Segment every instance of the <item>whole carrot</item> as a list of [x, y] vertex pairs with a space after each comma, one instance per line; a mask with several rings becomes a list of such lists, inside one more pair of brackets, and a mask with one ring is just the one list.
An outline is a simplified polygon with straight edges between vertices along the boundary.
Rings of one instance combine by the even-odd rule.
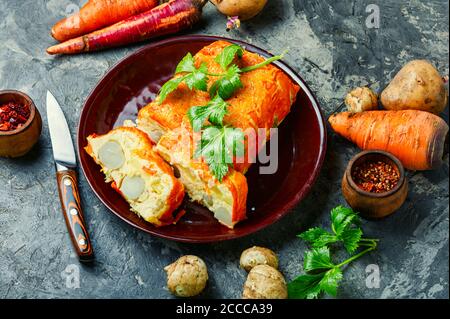
[[442, 158], [444, 154], [444, 149], [448, 136], [449, 127], [444, 120], [437, 116], [428, 112], [413, 110], [406, 110], [402, 111], [370, 111], [358, 113], [345, 112], [333, 115], [329, 118], [329, 122], [335, 132], [355, 143], [360, 148], [366, 150], [383, 150], [391, 153], [397, 157], [407, 169], [416, 170], [427, 170], [436, 168], [442, 164]]
[[80, 10], [79, 12], [67, 18], [63, 19], [54, 25], [51, 31], [52, 36], [57, 40], [61, 42], [83, 35], [113, 24], [140, 13], [150, 10], [159, 4], [159, 0], [89, 0]]
[[47, 53], [52, 54], [74, 54], [105, 49], [145, 40], [163, 35], [175, 33], [183, 29], [190, 27], [200, 20], [203, 6], [207, 3], [207, 0], [172, 0], [149, 11], [136, 15], [106, 28], [65, 42], [51, 47], [47, 49]]

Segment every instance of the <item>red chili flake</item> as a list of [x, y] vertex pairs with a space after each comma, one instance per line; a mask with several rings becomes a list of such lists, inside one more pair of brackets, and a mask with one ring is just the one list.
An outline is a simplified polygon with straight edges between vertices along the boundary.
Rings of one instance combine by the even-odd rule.
[[376, 161], [370, 162], [370, 161], [355, 167], [352, 172], [352, 177], [357, 186], [362, 189], [369, 192], [377, 193], [381, 193], [389, 191], [393, 189], [398, 183], [400, 178], [399, 173], [392, 165], [381, 161]]
[[30, 115], [30, 110], [29, 105], [12, 102], [4, 104], [0, 104], [0, 131], [9, 131], [14, 130], [21, 127], [28, 119]]

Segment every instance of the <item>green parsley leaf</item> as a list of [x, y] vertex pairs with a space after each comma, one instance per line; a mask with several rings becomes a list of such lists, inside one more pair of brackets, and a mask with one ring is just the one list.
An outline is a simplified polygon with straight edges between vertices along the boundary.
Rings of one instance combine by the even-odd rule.
[[321, 247], [323, 248], [314, 249], [311, 251], [306, 252], [304, 260], [304, 271], [309, 272], [319, 270], [324, 271], [322, 270], [327, 270], [332, 268], [335, 266], [331, 260], [329, 248], [325, 247]]
[[212, 162], [208, 164], [211, 171], [218, 181], [219, 179], [220, 183], [227, 174], [228, 174], [229, 168], [229, 164], [218, 162]]
[[345, 229], [353, 224], [359, 224], [360, 220], [357, 214], [350, 208], [345, 207], [341, 206], [338, 206], [331, 211], [331, 215], [332, 227], [333, 231], [339, 236]]
[[296, 236], [303, 239], [308, 242], [312, 243], [322, 236], [322, 235], [329, 234], [327, 231], [322, 228], [318, 227], [314, 227], [316, 228], [312, 228]]
[[362, 234], [362, 230], [356, 226], [360, 224], [360, 219], [358, 215], [350, 208], [339, 206], [331, 211], [332, 230], [336, 235], [338, 239], [343, 242], [344, 246], [349, 253], [352, 253], [357, 250]]
[[227, 111], [228, 104], [217, 94], [207, 105], [203, 106], [196, 106], [189, 109], [187, 114], [192, 126], [193, 130], [196, 132], [200, 131], [203, 125], [208, 118], [209, 122], [214, 125], [221, 126], [223, 125], [223, 119]]
[[190, 89], [195, 89], [203, 91], [207, 91], [207, 87], [208, 75], [207, 77], [208, 69], [206, 63], [202, 63], [200, 67], [196, 68], [194, 64], [194, 58], [189, 52], [180, 62], [177, 66], [175, 73], [177, 74], [184, 73], [188, 73], [184, 75], [170, 80], [165, 83], [160, 90], [158, 100], [160, 104], [165, 100], [170, 93], [177, 89], [181, 82], [185, 82]]
[[353, 253], [357, 250], [359, 246], [359, 242], [362, 236], [362, 230], [359, 228], [355, 228], [353, 229], [348, 229], [344, 230], [340, 236], [340, 237], [343, 242], [344, 246], [348, 253], [352, 254]]
[[201, 138], [195, 152], [195, 157], [203, 156], [211, 171], [216, 178], [221, 182], [228, 172], [230, 166], [233, 166], [233, 156], [242, 156], [244, 153], [244, 144], [245, 136], [241, 129], [238, 129], [230, 127], [225, 127], [207, 126], [202, 131]]
[[[323, 292], [336, 297], [338, 286], [343, 277], [341, 267], [352, 262], [377, 248], [377, 239], [372, 239], [362, 238], [362, 231], [360, 227], [360, 219], [356, 212], [349, 208], [339, 206], [331, 211], [332, 230], [334, 234], [330, 233], [323, 229], [318, 227], [310, 229], [297, 236], [306, 241], [313, 246], [313, 250], [306, 252], [304, 258], [304, 269], [307, 274], [300, 276], [288, 284], [288, 288], [289, 298], [316, 298]], [[352, 256], [338, 264], [334, 264], [331, 258], [328, 245], [335, 242], [342, 242], [346, 250], [352, 255], [360, 245], [365, 247], [364, 250]]]
[[297, 236], [299, 237], [311, 244], [313, 248], [319, 248], [329, 245], [327, 244], [335, 243], [339, 239], [334, 235], [321, 228], [317, 227], [308, 230]]
[[340, 281], [342, 280], [343, 276], [342, 272], [339, 267], [335, 267], [326, 272], [319, 285], [320, 286], [320, 290], [332, 296], [336, 296], [337, 294], [337, 289]]
[[342, 242], [345, 248], [350, 254], [356, 251], [359, 246], [359, 242], [362, 235], [362, 230], [355, 226], [360, 223], [359, 217], [352, 209], [339, 206], [331, 211], [332, 228], [334, 235], [321, 228], [313, 228], [297, 236], [307, 241], [313, 248], [321, 248], [337, 242]]
[[321, 288], [320, 284], [325, 274], [324, 272], [319, 274], [313, 275], [303, 275], [298, 277], [288, 284], [288, 297], [291, 299], [313, 299], [317, 298], [321, 292]]
[[185, 78], [185, 76], [180, 77], [174, 78], [166, 82], [161, 88], [159, 93], [158, 100], [160, 104], [165, 100], [170, 93], [177, 89], [181, 82], [183, 82]]
[[184, 81], [191, 90], [195, 88], [195, 89], [203, 91], [207, 91], [207, 83], [208, 79], [207, 74], [208, 70], [206, 64], [203, 63], [199, 68], [200, 69], [194, 69], [191, 73], [186, 76]]
[[209, 91], [210, 95], [214, 96], [218, 93], [222, 98], [222, 99], [226, 100], [232, 97], [236, 90], [243, 87], [243, 85], [240, 79], [240, 69], [235, 65], [231, 65], [228, 69], [225, 75], [223, 76], [215, 82], [214, 82]]
[[234, 44], [231, 45], [226, 47], [225, 47], [222, 51], [215, 59], [216, 62], [221, 66], [223, 70], [226, 70], [231, 63], [232, 63], [236, 56], [239, 58], [242, 58], [244, 52], [243, 48], [238, 45]]
[[326, 271], [316, 274], [311, 274], [303, 275], [298, 277], [288, 284], [288, 294], [289, 298], [296, 299], [313, 299], [318, 298], [321, 293], [324, 292], [332, 296], [336, 296], [339, 283], [343, 277], [342, 271], [338, 267], [334, 267]]
[[192, 71], [196, 70], [195, 65], [195, 61], [191, 53], [188, 53], [179, 63], [176, 68], [175, 74], [187, 72], [186, 73], [194, 72]]

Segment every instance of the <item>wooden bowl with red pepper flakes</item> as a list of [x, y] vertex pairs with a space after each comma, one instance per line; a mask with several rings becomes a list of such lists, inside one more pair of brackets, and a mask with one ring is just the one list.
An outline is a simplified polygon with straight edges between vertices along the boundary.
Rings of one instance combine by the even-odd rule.
[[31, 98], [27, 95], [21, 92], [13, 90], [0, 91], [0, 157], [17, 157], [25, 155], [36, 143], [40, 136], [42, 129], [42, 120], [39, 112]]
[[356, 155], [349, 163], [342, 180], [342, 189], [345, 199], [352, 208], [368, 218], [381, 218], [390, 215], [400, 208], [406, 199], [408, 190], [408, 186], [404, 168], [400, 161], [392, 154], [382, 151], [365, 151]]

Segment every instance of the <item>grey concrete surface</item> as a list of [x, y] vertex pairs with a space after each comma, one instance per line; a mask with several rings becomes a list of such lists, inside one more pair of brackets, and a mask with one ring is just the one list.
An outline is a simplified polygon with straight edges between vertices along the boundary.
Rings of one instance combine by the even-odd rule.
[[[302, 272], [303, 253], [307, 246], [294, 235], [312, 226], [329, 225], [329, 210], [337, 205], [345, 203], [340, 191], [340, 180], [347, 162], [358, 150], [348, 142], [329, 132], [329, 149], [321, 175], [309, 196], [288, 216], [264, 230], [242, 239], [210, 245], [188, 245], [158, 239], [130, 227], [108, 211], [93, 194], [84, 177], [80, 175], [80, 185], [86, 217], [97, 258], [95, 265], [89, 267], [79, 264], [72, 250], [58, 201], [48, 129], [45, 116], [45, 95], [47, 88], [56, 95], [63, 106], [74, 136], [83, 102], [96, 83], [115, 62], [145, 44], [88, 55], [55, 58], [45, 54], [45, 48], [54, 43], [48, 32], [52, 25], [79, 4], [80, 0], [0, 0], [0, 89], [17, 89], [26, 92], [34, 99], [44, 118], [43, 133], [37, 146], [27, 156], [17, 159], [0, 159], [0, 298], [172, 298], [166, 288], [163, 267], [185, 253], [200, 255], [208, 265], [211, 279], [204, 298], [239, 298], [246, 274], [239, 269], [238, 260], [242, 250], [252, 245], [269, 246], [279, 254], [282, 271], [289, 281]], [[206, 8], [203, 21], [190, 33], [228, 36], [244, 40], [277, 53], [289, 48], [285, 61], [304, 77], [320, 101], [325, 115], [329, 115], [341, 102], [346, 92], [355, 86], [370, 84], [377, 90], [382, 89], [405, 62], [415, 58], [430, 59], [443, 74], [448, 74], [449, 18], [449, 2], [444, 0], [341, 0], [271, 0], [263, 13], [242, 26], [240, 30], [227, 33], [224, 27], [225, 21], [210, 4]], [[409, 174], [410, 190], [406, 203], [395, 215], [380, 221], [363, 221], [363, 228], [367, 236], [381, 239], [379, 249], [346, 268], [338, 298], [448, 298], [449, 260], [449, 164], [447, 155], [444, 166], [434, 171]], [[379, 288], [366, 288], [366, 268], [370, 263], [380, 267], [381, 282]], [[371, 3], [379, 6], [381, 18], [379, 29], [366, 27], [367, 7]], [[80, 289], [66, 285], [67, 274], [79, 269]], [[448, 121], [448, 111], [443, 115]]]

